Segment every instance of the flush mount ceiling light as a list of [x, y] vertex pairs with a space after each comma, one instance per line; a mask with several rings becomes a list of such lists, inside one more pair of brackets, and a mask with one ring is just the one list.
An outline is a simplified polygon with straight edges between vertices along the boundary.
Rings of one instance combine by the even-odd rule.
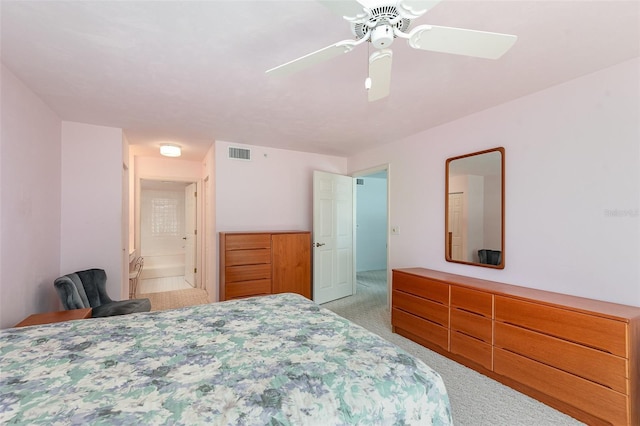
[[181, 148], [179, 145], [171, 144], [162, 144], [160, 147], [160, 154], [164, 156], [171, 157], [177, 157], [181, 156]]

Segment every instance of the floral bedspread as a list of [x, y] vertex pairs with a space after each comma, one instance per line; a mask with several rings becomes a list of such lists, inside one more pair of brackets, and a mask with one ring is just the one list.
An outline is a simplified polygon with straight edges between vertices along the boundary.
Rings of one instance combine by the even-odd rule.
[[106, 424], [142, 425], [165, 424], [262, 425], [429, 425], [448, 425], [452, 423], [448, 397], [440, 376], [420, 361], [377, 336], [298, 295], [282, 294], [171, 310], [2, 330], [0, 336], [0, 424]]

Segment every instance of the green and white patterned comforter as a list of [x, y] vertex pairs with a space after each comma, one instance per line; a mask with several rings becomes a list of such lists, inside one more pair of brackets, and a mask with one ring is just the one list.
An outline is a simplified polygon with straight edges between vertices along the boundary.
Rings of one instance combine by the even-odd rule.
[[448, 397], [441, 377], [420, 361], [379, 337], [298, 295], [282, 294], [171, 310], [2, 330], [0, 334], [0, 424], [104, 424], [141, 425], [164, 424], [263, 425], [332, 425], [336, 424], [387, 425], [448, 425], [452, 423]]

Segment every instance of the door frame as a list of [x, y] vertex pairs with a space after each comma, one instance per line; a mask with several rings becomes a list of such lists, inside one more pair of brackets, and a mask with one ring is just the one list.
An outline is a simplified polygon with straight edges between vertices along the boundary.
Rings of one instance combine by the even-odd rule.
[[[200, 191], [203, 186], [202, 179], [190, 177], [162, 176], [146, 174], [141, 174], [135, 176], [135, 183], [134, 202], [135, 206], [134, 211], [135, 222], [134, 237], [136, 256], [141, 256], [141, 237], [140, 230], [141, 208], [141, 180], [167, 181], [185, 183], [196, 183], [196, 191]], [[196, 255], [195, 259], [197, 271], [195, 275], [196, 284], [196, 288], [202, 288], [202, 277], [201, 256], [197, 255], [202, 252], [202, 231], [203, 227], [202, 208], [202, 197], [198, 195], [196, 199], [196, 227], [197, 231], [196, 240]]]
[[[198, 217], [198, 204], [197, 195], [199, 187], [198, 182], [193, 182], [188, 184], [184, 187], [185, 203], [185, 260], [184, 277], [186, 282], [196, 288], [203, 286], [198, 277], [197, 273], [198, 267], [198, 256], [200, 256], [200, 251], [198, 247], [198, 225], [197, 221]], [[194, 271], [190, 271], [188, 259], [192, 259]], [[195, 241], [189, 243], [189, 236], [193, 236]], [[187, 199], [192, 197], [194, 198], [191, 202]], [[189, 229], [189, 225], [193, 225], [193, 229]], [[188, 250], [190, 245], [192, 245], [192, 250]], [[195, 217], [191, 216], [192, 213]]]
[[[386, 259], [387, 281], [387, 307], [390, 312], [391, 307], [392, 273], [390, 266], [391, 234], [391, 216], [391, 163], [384, 163], [370, 168], [354, 172], [350, 175], [354, 178], [354, 185], [356, 185], [355, 179], [359, 177], [363, 177], [383, 171], [387, 171], [386, 185], [387, 183], [387, 191], [386, 195], [387, 199], [387, 222], [386, 230], [387, 236]], [[356, 241], [355, 233], [356, 226], [354, 226], [354, 244], [353, 269], [355, 272], [357, 256], [355, 240]], [[356, 222], [357, 197], [354, 196], [353, 210], [354, 220], [354, 225]]]

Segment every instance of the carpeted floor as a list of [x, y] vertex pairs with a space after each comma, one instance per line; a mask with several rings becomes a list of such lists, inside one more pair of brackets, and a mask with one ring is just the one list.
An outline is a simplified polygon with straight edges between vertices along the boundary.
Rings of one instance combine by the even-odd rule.
[[192, 288], [193, 289], [187, 289], [170, 291], [153, 293], [139, 294], [135, 297], [140, 298], [149, 298], [151, 303], [151, 311], [156, 311], [209, 303], [207, 294], [205, 290]]
[[582, 423], [529, 397], [423, 347], [403, 337], [391, 332], [390, 315], [388, 310], [387, 297], [386, 271], [369, 271], [358, 274], [357, 295], [351, 296], [321, 305], [392, 342], [423, 361], [442, 376], [448, 391], [452, 408], [454, 425], [461, 426], [574, 426]]

